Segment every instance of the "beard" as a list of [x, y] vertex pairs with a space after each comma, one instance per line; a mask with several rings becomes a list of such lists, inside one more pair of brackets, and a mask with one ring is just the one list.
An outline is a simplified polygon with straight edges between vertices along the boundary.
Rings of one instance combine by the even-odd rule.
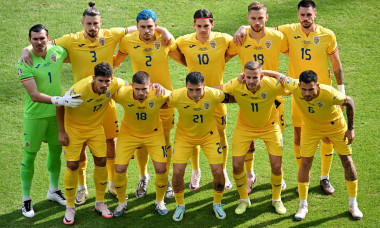
[[263, 26], [259, 28], [255, 28], [254, 26], [251, 26], [251, 29], [255, 32], [261, 32], [262, 31], [264, 27]]

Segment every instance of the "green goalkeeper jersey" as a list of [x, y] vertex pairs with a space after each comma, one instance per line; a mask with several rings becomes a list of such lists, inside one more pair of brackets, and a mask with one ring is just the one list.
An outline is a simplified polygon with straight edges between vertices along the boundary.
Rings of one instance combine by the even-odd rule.
[[[61, 72], [64, 59], [67, 57], [67, 53], [65, 49], [61, 47], [48, 44], [47, 47], [47, 52], [45, 58], [35, 56], [31, 50], [30, 53], [32, 57], [33, 63], [32, 67], [28, 65], [25, 68], [24, 64], [20, 64], [20, 58], [17, 65], [19, 78], [21, 82], [29, 80], [35, 80], [38, 92], [48, 95], [53, 96], [61, 96], [60, 88]], [[27, 92], [25, 98], [24, 114], [24, 118], [29, 119], [34, 119], [55, 116], [56, 114], [55, 106], [51, 104], [40, 103], [33, 101]]]

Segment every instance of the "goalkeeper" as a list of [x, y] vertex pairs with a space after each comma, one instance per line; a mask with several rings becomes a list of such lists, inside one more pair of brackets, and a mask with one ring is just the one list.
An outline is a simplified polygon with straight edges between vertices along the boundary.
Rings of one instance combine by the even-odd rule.
[[82, 96], [79, 94], [72, 96], [68, 93], [63, 97], [59, 97], [60, 93], [60, 79], [62, 64], [68, 56], [64, 48], [48, 44], [49, 38], [47, 29], [42, 24], [36, 24], [29, 31], [29, 40], [33, 48], [30, 52], [33, 59], [33, 65], [26, 67], [18, 61], [18, 74], [21, 82], [27, 91], [25, 98], [23, 129], [23, 159], [21, 165], [21, 182], [23, 198], [22, 199], [22, 214], [27, 217], [34, 217], [30, 191], [34, 172], [34, 161], [43, 140], [47, 140], [48, 144], [47, 168], [49, 173], [49, 189], [46, 197], [51, 201], [55, 201], [62, 205], [66, 205], [66, 200], [57, 186], [60, 174], [61, 162], [60, 157], [62, 148], [58, 140], [58, 127], [56, 117], [56, 110], [54, 105], [59, 106], [77, 107], [84, 101], [79, 99], [73, 99]]

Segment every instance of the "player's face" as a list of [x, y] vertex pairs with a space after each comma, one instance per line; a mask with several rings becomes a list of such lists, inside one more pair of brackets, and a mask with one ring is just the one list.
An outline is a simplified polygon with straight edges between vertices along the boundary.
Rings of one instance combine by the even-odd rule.
[[147, 20], [141, 20], [137, 23], [137, 27], [140, 34], [140, 39], [144, 41], [150, 41], [154, 35], [155, 33], [155, 29], [157, 25], [153, 20], [154, 19], [150, 18]]
[[316, 16], [317, 12], [311, 7], [300, 7], [298, 11], [298, 17], [301, 24], [304, 28], [309, 28], [314, 24], [314, 20]]
[[262, 80], [261, 72], [261, 68], [255, 70], [245, 69], [245, 75], [246, 85], [249, 91], [255, 92], [260, 88], [261, 84], [261, 78]]
[[102, 22], [100, 16], [91, 16], [85, 15], [87, 16], [84, 16], [81, 22], [84, 28], [86, 34], [91, 38], [96, 38], [98, 35]]
[[105, 94], [108, 89], [113, 79], [113, 77], [101, 76], [93, 76], [93, 80], [92, 87], [94, 92], [100, 94]]
[[141, 102], [145, 100], [148, 96], [150, 89], [150, 82], [147, 82], [143, 84], [134, 83], [132, 84], [133, 90], [133, 95], [134, 99], [139, 100]]
[[261, 9], [259, 10], [251, 10], [248, 14], [247, 19], [251, 27], [251, 28], [254, 32], [258, 32], [262, 31], [265, 27], [265, 24], [268, 19], [268, 14], [267, 14], [265, 9]]
[[45, 52], [47, 49], [47, 44], [49, 41], [49, 35], [48, 37], [45, 30], [41, 30], [40, 32], [31, 32], [31, 36], [29, 39], [34, 51], [39, 52]]
[[204, 95], [204, 89], [205, 85], [206, 84], [202, 83], [195, 84], [188, 83], [186, 84], [187, 92], [188, 97], [196, 102], [198, 102]]
[[196, 20], [193, 26], [194, 26], [196, 33], [197, 39], [208, 39], [211, 31], [215, 24], [211, 23], [210, 19], [199, 19], [197, 20]]
[[310, 101], [314, 99], [318, 96], [319, 88], [319, 84], [316, 82], [305, 83], [303, 82], [299, 82], [299, 88], [301, 91], [303, 97], [306, 101]]

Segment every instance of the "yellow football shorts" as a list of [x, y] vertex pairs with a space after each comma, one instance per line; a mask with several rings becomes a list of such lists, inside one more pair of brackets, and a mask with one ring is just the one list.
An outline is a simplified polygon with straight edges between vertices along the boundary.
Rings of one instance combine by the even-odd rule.
[[174, 108], [170, 108], [166, 109], [160, 109], [159, 112], [160, 118], [162, 122], [164, 132], [165, 131], [170, 131], [174, 126]]
[[113, 99], [110, 99], [110, 101], [106, 111], [105, 112], [104, 120], [103, 121], [103, 126], [106, 139], [116, 138], [118, 135], [119, 134], [118, 121], [117, 113], [115, 103]]
[[295, 101], [293, 96], [292, 95], [291, 111], [291, 115], [292, 125], [295, 127], [301, 127], [302, 125], [302, 114]]
[[215, 109], [214, 114], [215, 115], [213, 115], [217, 123], [217, 129], [220, 130], [224, 130], [226, 128], [227, 120], [227, 109], [225, 104], [224, 103], [220, 103]]

